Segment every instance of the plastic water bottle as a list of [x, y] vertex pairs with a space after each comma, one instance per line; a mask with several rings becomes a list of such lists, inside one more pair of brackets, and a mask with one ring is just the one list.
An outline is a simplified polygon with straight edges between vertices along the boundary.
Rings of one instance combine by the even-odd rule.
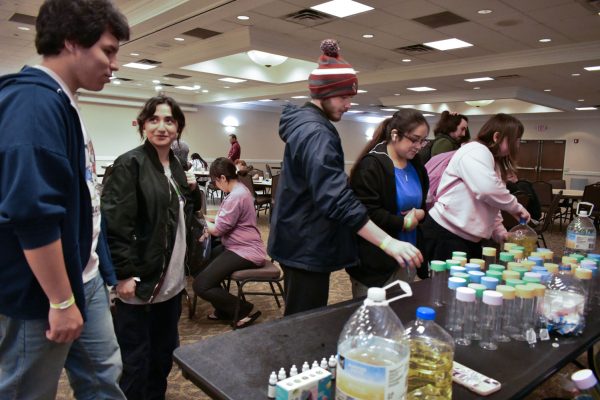
[[389, 306], [384, 288], [369, 288], [367, 297], [364, 302], [350, 318], [343, 329], [338, 342], [338, 358], [336, 376], [336, 400], [343, 400], [351, 398], [359, 400], [382, 399], [404, 399], [406, 395], [408, 369], [410, 349], [401, 321]]
[[579, 282], [571, 275], [570, 266], [561, 265], [558, 272], [551, 277], [547, 284], [547, 288], [544, 299], [544, 315], [548, 323], [548, 331], [555, 332], [564, 335], [577, 335], [581, 333], [585, 325], [584, 311], [585, 299], [585, 293]]
[[593, 370], [585, 369], [576, 372], [572, 374], [571, 379], [576, 385], [580, 392], [574, 399], [579, 400], [600, 400], [600, 387], [597, 380], [592, 371]]
[[527, 221], [525, 219], [521, 218], [518, 225], [513, 227], [508, 233], [507, 240], [519, 246], [525, 247], [523, 256], [525, 257], [529, 256], [530, 253], [535, 251], [537, 247], [537, 239], [538, 235], [534, 230], [527, 225]]
[[444, 300], [445, 286], [447, 279], [447, 272], [446, 263], [442, 261], [431, 261], [430, 265], [431, 275], [431, 304], [435, 307], [440, 307], [444, 305]]
[[456, 330], [452, 332], [456, 343], [460, 345], [467, 346], [471, 344], [471, 340], [470, 337], [473, 332], [473, 317], [476, 298], [476, 292], [474, 289], [466, 287], [460, 287], [456, 289], [457, 325]]
[[[569, 225], [567, 229], [565, 248], [564, 254], [569, 254], [576, 253], [584, 255], [589, 252], [593, 252], [595, 248], [596, 236], [596, 230], [593, 223], [589, 217], [593, 210], [593, 206], [591, 203], [581, 202], [577, 208], [577, 214]], [[580, 210], [580, 205], [587, 205], [591, 207], [590, 211], [584, 210]]]
[[484, 349], [489, 350], [497, 350], [497, 338], [501, 332], [503, 294], [499, 292], [491, 290], [486, 290], [483, 294], [479, 317], [480, 338], [479, 346]]
[[454, 352], [455, 348], [453, 338], [440, 326], [434, 321], [436, 313], [434, 309], [427, 307], [418, 307], [416, 313], [416, 319], [409, 324], [406, 330], [410, 344], [410, 365], [408, 377], [408, 400], [424, 399], [439, 400], [452, 398], [452, 376]]

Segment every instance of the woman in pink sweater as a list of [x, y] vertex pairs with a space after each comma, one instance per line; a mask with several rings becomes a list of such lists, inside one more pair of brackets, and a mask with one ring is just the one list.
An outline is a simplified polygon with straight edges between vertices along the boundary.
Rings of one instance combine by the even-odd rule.
[[481, 258], [481, 240], [491, 238], [500, 243], [506, 239], [507, 231], [503, 226], [500, 211], [504, 210], [518, 218], [530, 219], [529, 213], [525, 209], [507, 189], [505, 183], [508, 176], [515, 172], [515, 162], [524, 128], [519, 120], [507, 114], [497, 114], [489, 119], [482, 127], [476, 140], [461, 147], [452, 158], [441, 179], [437, 192], [437, 200], [431, 209], [422, 226], [424, 237], [424, 256], [426, 260], [443, 260], [451, 258], [452, 251], [465, 251], [469, 258]]
[[[211, 235], [220, 237], [222, 244], [212, 250], [211, 261], [204, 270], [195, 277], [193, 285], [194, 292], [202, 298], [212, 303], [215, 311], [207, 316], [211, 320], [233, 320], [237, 299], [219, 284], [232, 273], [239, 270], [257, 268], [264, 264], [266, 253], [257, 225], [256, 214], [254, 206], [254, 198], [244, 184], [238, 181], [234, 163], [229, 159], [222, 157], [216, 159], [210, 166], [209, 174], [215, 185], [221, 190], [227, 194], [220, 206], [214, 223], [208, 222], [208, 231]], [[242, 299], [239, 313], [240, 319], [235, 322], [238, 328], [247, 326], [256, 320], [260, 315], [260, 311], [253, 312], [253, 304]]]

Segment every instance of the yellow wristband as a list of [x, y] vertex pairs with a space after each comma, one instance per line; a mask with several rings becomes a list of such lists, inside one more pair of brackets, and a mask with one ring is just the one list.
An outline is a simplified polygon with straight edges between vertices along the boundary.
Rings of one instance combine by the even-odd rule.
[[412, 215], [411, 217], [410, 215], [405, 218], [405, 225], [406, 225], [404, 229], [407, 231], [411, 229], [413, 222]]
[[63, 310], [68, 308], [74, 304], [75, 304], [75, 299], [73, 294], [71, 294], [71, 296], [66, 300], [60, 303], [50, 303], [50, 308]]
[[379, 246], [380, 248], [381, 249], [385, 251], [386, 248], [391, 241], [392, 240], [391, 236], [387, 235], [382, 241]]

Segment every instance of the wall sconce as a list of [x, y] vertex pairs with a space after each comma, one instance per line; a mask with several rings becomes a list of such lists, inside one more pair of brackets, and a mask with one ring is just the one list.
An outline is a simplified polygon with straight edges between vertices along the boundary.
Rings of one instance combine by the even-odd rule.
[[491, 104], [495, 101], [493, 100], [469, 100], [464, 102], [467, 104], [473, 107], [483, 107]]
[[252, 50], [247, 52], [248, 57], [255, 63], [259, 65], [264, 66], [268, 68], [272, 66], [276, 66], [281, 64], [285, 62], [288, 58], [288, 57], [255, 50]]
[[375, 131], [375, 127], [370, 127], [366, 129], [364, 133], [366, 140], [369, 141], [373, 138], [373, 135]]
[[225, 127], [225, 132], [229, 134], [234, 133], [239, 125], [239, 123], [238, 119], [232, 116], [228, 116], [223, 119], [222, 123]]

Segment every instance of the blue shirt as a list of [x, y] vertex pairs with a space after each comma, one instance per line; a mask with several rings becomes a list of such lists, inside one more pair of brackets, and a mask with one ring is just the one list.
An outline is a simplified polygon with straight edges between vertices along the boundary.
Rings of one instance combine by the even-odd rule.
[[[420, 181], [416, 169], [408, 162], [405, 168], [394, 168], [395, 173], [396, 197], [397, 206], [399, 215], [403, 212], [411, 210], [413, 208], [420, 208], [422, 201], [422, 190]], [[403, 241], [409, 242], [416, 246], [416, 238], [417, 240], [416, 229], [409, 232], [402, 231], [398, 234], [397, 239]]]

